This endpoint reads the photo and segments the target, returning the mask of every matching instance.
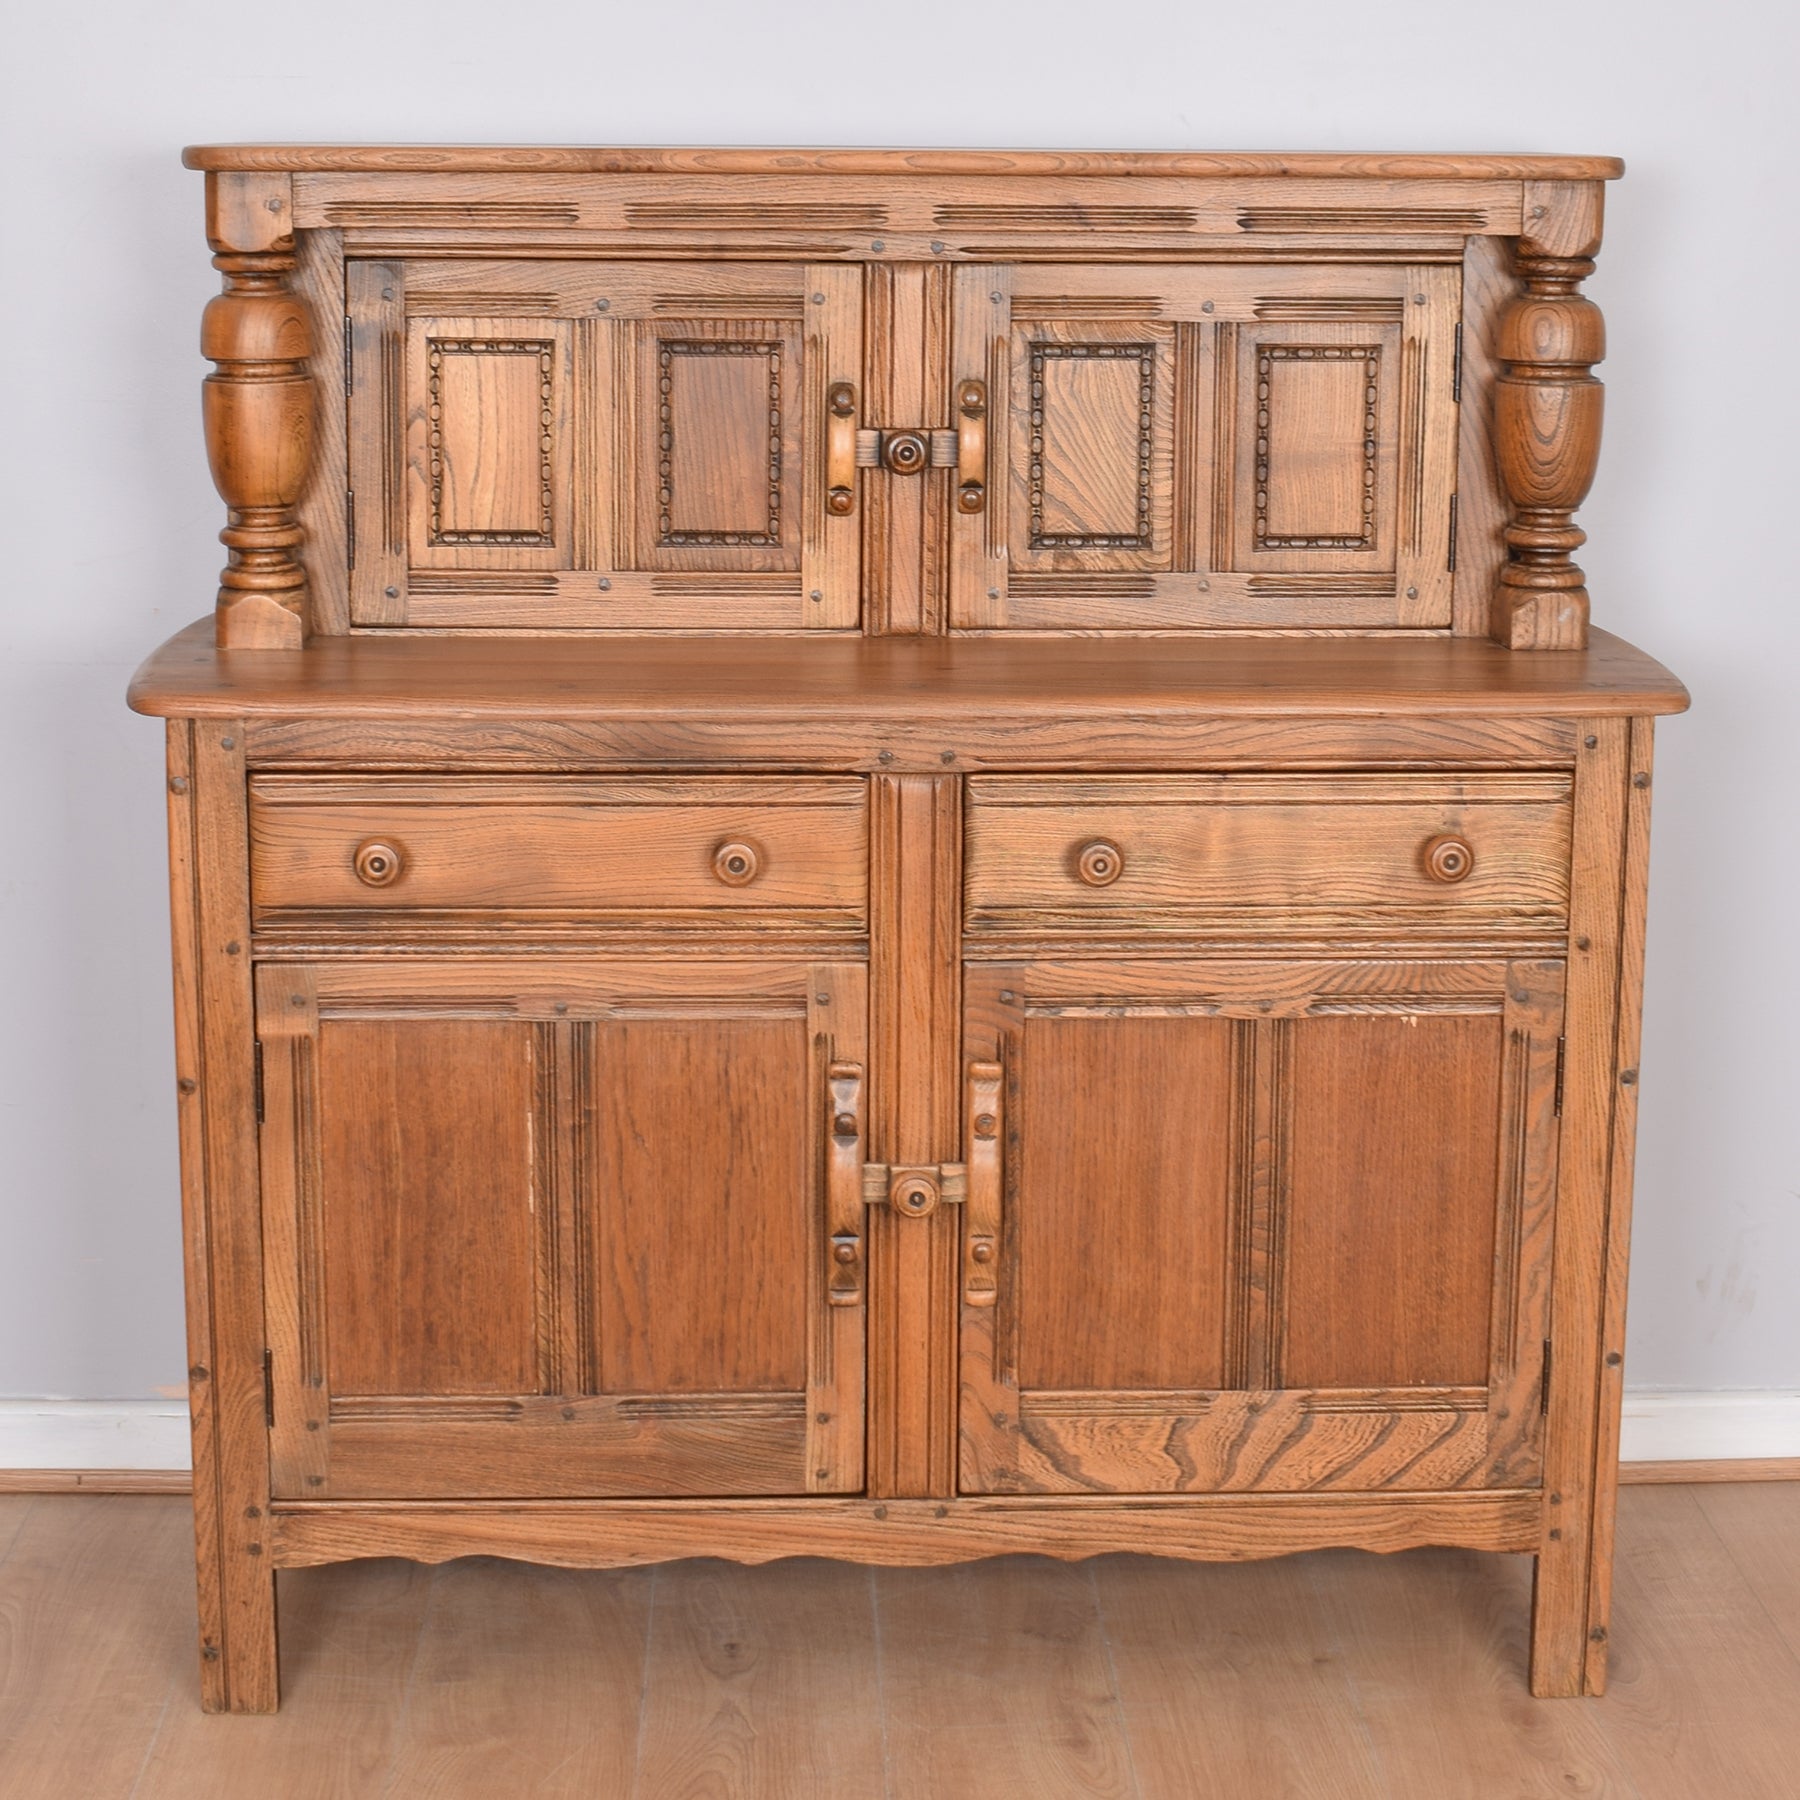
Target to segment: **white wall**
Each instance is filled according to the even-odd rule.
[[[1664,657],[1693,687],[1695,714],[1665,725],[1660,748],[1630,1372],[1637,1385],[1800,1388],[1800,1095],[1797,617],[1795,582],[1796,259],[1791,200],[1800,40],[1791,8],[1727,0],[1700,10],[1648,0],[1517,0],[1509,6],[1166,0],[852,6],[543,0],[528,9],[452,0],[416,7],[328,0],[278,8],[199,0],[12,8],[6,33],[0,485],[4,551],[0,827],[0,1395],[149,1396],[178,1389],[183,1376],[158,727],[126,714],[122,689],[138,656],[212,603],[220,515],[204,470],[198,419],[197,315],[215,285],[200,233],[200,178],[177,167],[183,142],[240,139],[944,144],[1599,151],[1627,157],[1593,294],[1610,317],[1608,450],[1586,522],[1596,618]]]

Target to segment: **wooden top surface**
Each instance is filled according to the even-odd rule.
[[[1620,158],[1578,155],[1262,152],[721,147],[387,146],[242,144],[189,146],[183,153],[184,166],[200,170],[491,173],[790,175],[796,174],[1213,177],[1281,176],[1455,180],[1585,181],[1618,179],[1625,168]]]
[[[1622,640],[1599,630],[1585,652],[1515,652],[1483,639],[868,637],[494,637],[406,633],[312,638],[301,650],[217,650],[210,618],[181,631],[146,661],[130,685],[132,708],[156,716],[232,718],[326,716],[619,720],[639,718],[877,719],[1106,718],[1140,721],[1216,716],[1551,715],[1666,714],[1686,709],[1687,692],[1669,670]]]

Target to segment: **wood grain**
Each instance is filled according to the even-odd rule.
[[[317,1042],[322,1303],[329,1334],[324,1368],[332,1395],[524,1393],[536,1383],[534,1181],[531,1095],[535,1084],[532,1026],[483,1020],[430,1019],[410,1021],[339,1019],[322,1023]]]
[[[866,907],[866,785],[854,779],[779,782],[554,780],[530,782],[361,778],[344,782],[260,775],[251,782],[252,895],[259,925],[290,925],[340,911],[371,914],[390,908],[434,914],[512,912],[591,921],[606,916],[803,912],[817,929],[860,926]],[[368,841],[392,845],[398,873],[376,885],[355,864],[356,849]],[[732,842],[749,846],[749,873],[740,883],[725,879],[715,861],[720,848]]]
[[[1086,1571],[1016,1557],[994,1568],[880,1572],[875,1579],[885,1706],[891,1721],[884,1735],[891,1789],[903,1793],[1012,1795],[1075,1794],[1125,1800],[1138,1793],[1097,1598]],[[974,1690],[986,1696],[979,1723],[970,1720],[961,1698]]]
[[[1542,1698],[1601,1690],[1605,1667],[1589,1631],[1606,1628],[1589,1613],[1596,1535],[1612,1507],[1617,1463],[1598,1464],[1597,1451],[1603,1433],[1602,1358],[1608,1350],[1622,1356],[1622,1344],[1604,1345],[1611,1162],[1620,1071],[1616,1061],[1625,911],[1624,861],[1630,774],[1630,725],[1596,719],[1585,734],[1576,772],[1574,860],[1572,864],[1565,1093],[1559,1168],[1552,1312],[1557,1349],[1549,1382],[1544,1477],[1547,1506],[1533,1602],[1532,1686]]]
[[[885,1793],[883,1745],[865,1725],[883,1703],[873,1660],[857,1652],[872,1636],[868,1578],[859,1571],[803,1562],[789,1588],[793,1603],[771,1612],[755,1572],[700,1560],[657,1571],[653,1622],[643,1661],[635,1791],[647,1794],[790,1795],[800,1800],[872,1800]]]
[[[315,638],[296,654],[235,660],[218,655],[206,625],[178,634],[140,669],[128,694],[134,709],[154,715],[267,719],[328,715],[340,719],[587,720],[644,726],[635,760],[655,764],[659,733],[729,721],[752,730],[762,721],[795,735],[855,725],[863,756],[874,760],[901,720],[937,734],[937,754],[998,749],[1028,760],[1032,723],[1160,730],[1219,716],[1353,719],[1405,714],[1497,720],[1645,715],[1685,710],[1687,691],[1653,659],[1602,632],[1586,653],[1527,658],[1478,639],[1164,640],[809,639],[804,642],[637,639],[596,642],[532,638]],[[729,756],[723,733],[713,754]]]
[[[1051,1389],[1206,1388],[1222,1385],[1231,1203],[1231,1118],[1235,1033],[1231,1022],[1217,1019],[1048,1019],[1029,1020],[1018,1045],[1018,1138],[1023,1147],[1009,1211],[1007,1279],[1013,1285],[1017,1380],[1022,1387]]]
[[[961,824],[959,783],[955,778],[877,778],[873,786],[872,959],[871,1159],[894,1166],[928,1166],[955,1158],[962,1095],[958,1054]],[[869,1494],[946,1495],[954,1492],[957,1360],[955,1313],[960,1271],[960,1228],[948,1208],[920,1220],[883,1207],[869,1220]]]
[[[182,632],[138,673],[131,704],[166,719],[203,1693],[208,1707],[274,1707],[274,1567],[386,1553],[604,1564],[703,1554],[954,1563],[1013,1550],[1234,1560],[1332,1545],[1534,1552],[1533,1685],[1594,1693],[1605,1678],[1652,718],[1688,702],[1666,669],[1588,626],[1574,523],[1598,449],[1599,316],[1582,297],[1614,160],[1580,157],[247,146],[194,151],[225,291],[207,310],[208,442],[232,551],[218,623]],[[501,1697],[456,1701],[453,1653],[413,1722],[380,1739],[386,1784],[863,1792],[902,1786],[1143,1792],[1093,1571],[1036,1570],[982,1667],[1023,1634],[1032,1702],[984,1733],[919,1725],[948,1689],[942,1669],[895,1666],[905,1722],[878,1755],[838,1674],[878,1629],[877,1585],[821,1575],[793,1640],[738,1628],[765,1584],[743,1570],[668,1576],[668,1606],[593,1582],[559,1619],[579,1631],[593,1600],[651,1663],[704,1672],[621,1753],[630,1658],[609,1663],[608,1749],[568,1756],[572,1679],[546,1684],[530,1766],[505,1764]],[[936,1636],[975,1576],[891,1581]],[[484,1571],[435,1580],[447,1617],[491,1597]],[[1349,1787],[1386,1779],[1375,1732],[1343,1764]],[[1613,1765],[1549,1759],[1527,1773],[1604,1785]],[[909,1218],[870,1166],[948,1202]],[[1303,1717],[1340,1684],[1281,1673]],[[1255,1751],[1240,1738],[1218,1760],[1254,1785]],[[1305,1788],[1286,1739],[1262,1774]]]
[[[1589,181],[1618,179],[1625,171],[1621,159],[1601,156],[1360,154],[1330,153],[971,150],[945,149],[765,149],[591,148],[531,146],[371,146],[234,144],[188,147],[182,165],[191,169],[296,169],[528,173],[533,171],[794,173],[1017,174],[1119,173],[1133,176],[1230,174],[1493,180]]]
[[[881,1565],[929,1565],[1021,1552],[1074,1560],[1119,1550],[1205,1561],[1243,1561],[1342,1544],[1385,1553],[1431,1544],[1490,1550],[1526,1550],[1536,1542],[1542,1498],[1530,1489],[1459,1493],[1219,1494],[1113,1500],[967,1496],[953,1500],[867,1499],[653,1501],[284,1503],[277,1508],[277,1563],[285,1568],[384,1554],[434,1562],[471,1554],[501,1555],[576,1568],[620,1566],[706,1553],[752,1564],[791,1556],[824,1555]]]
[[[1409,930],[1557,920],[1567,905],[1568,785],[1561,777],[1133,777],[1087,780],[980,775],[970,779],[965,898],[968,931],[1225,928],[1269,933],[1338,928]],[[1435,837],[1455,834],[1473,849],[1473,868],[1453,883],[1434,879],[1423,854]],[[1083,882],[1078,865],[1082,847],[1094,841],[1117,845],[1122,866],[1117,876],[1099,887]]]
[[[1494,1264],[1503,1026],[1500,1015],[1416,1016],[1320,1018],[1300,1022],[1291,1035],[1294,1129],[1290,1141],[1285,1227],[1285,1296],[1282,1371],[1286,1386],[1333,1388],[1480,1385],[1487,1377]]]

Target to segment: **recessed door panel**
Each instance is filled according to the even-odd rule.
[[[446,1395],[526,1392],[538,1384],[536,1210],[546,1171],[533,1134],[534,1093],[544,1050],[538,1029],[527,1023],[482,1019],[344,1019],[321,1021],[315,1041],[322,1311],[330,1323],[323,1368],[333,1395]]]
[[[584,1176],[595,1322],[593,1388],[602,1392],[799,1392],[806,1384],[808,1294],[790,1273],[806,1266],[809,1225],[808,1157],[811,1127],[805,1015],[787,1017],[631,1020],[596,1024],[582,1080],[590,1119],[591,1171]]]
[[[1214,1387],[1224,1380],[1225,1303],[1230,1242],[1235,1027],[1219,1018],[1054,1016],[1026,1020],[1018,1062],[1017,1354],[1020,1384],[1042,1390]]]
[[[1292,1113],[1285,1201],[1285,1294],[1281,1369],[1284,1385],[1313,1388],[1480,1387],[1488,1374],[1506,1022],[1499,1008],[1482,1013],[1321,1016],[1291,1023],[1288,1071]]]

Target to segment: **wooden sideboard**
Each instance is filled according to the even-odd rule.
[[[356,1557],[496,1554],[584,1567],[702,1554],[930,1563],[1015,1551],[1240,1559],[1326,1546],[1455,1546],[1535,1556],[1530,1688],[1548,1696],[1604,1686],[1654,719],[1687,703],[1668,671],[1590,624],[1574,520],[1599,449],[1601,317],[1582,295],[1615,162],[1603,158],[248,147],[195,150],[223,292],[205,312],[205,428],[230,551],[216,610],[143,666],[131,704],[165,718],[204,1704],[274,1708],[276,1570]]]

